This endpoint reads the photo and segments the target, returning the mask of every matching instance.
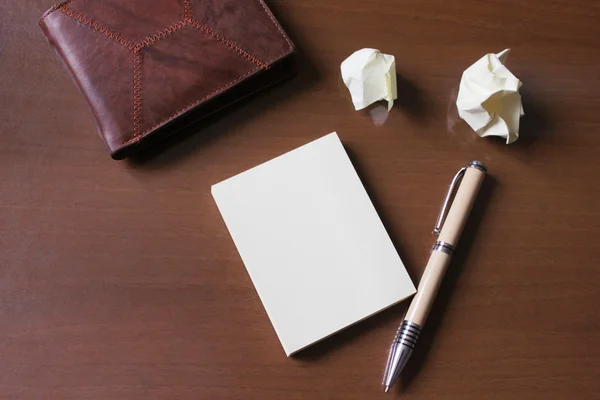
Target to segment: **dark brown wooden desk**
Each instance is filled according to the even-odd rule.
[[[109,160],[85,105],[37,27],[37,19],[50,4],[43,0],[0,3],[0,399],[470,399],[593,399],[600,394],[600,94],[600,7],[597,1],[474,1],[274,0],[269,3],[301,50],[299,75],[294,80],[247,101],[155,155],[134,163]],[[379,390],[388,347],[407,304],[399,305],[287,360],[210,195],[210,185],[335,130],[339,132],[411,275],[418,282],[433,239],[430,233],[450,178],[469,159],[481,159],[491,171],[414,359],[401,385],[386,397]],[[512,47],[508,66],[523,82],[524,111],[520,141],[508,147],[499,140],[477,138],[457,116],[453,103],[462,71],[487,52],[495,52]],[[383,127],[376,127],[368,113],[353,111],[339,75],[339,62],[361,47],[376,47],[397,57],[400,99]]]

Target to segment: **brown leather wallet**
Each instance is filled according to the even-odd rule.
[[[176,132],[183,126],[206,116],[248,95],[291,75],[294,71],[289,62],[294,46],[277,21],[262,0],[69,0],[54,6],[46,12],[40,21],[41,28],[69,71],[92,111],[100,134],[113,158],[118,159],[126,157],[143,144],[156,141]]]

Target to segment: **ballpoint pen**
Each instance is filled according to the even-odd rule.
[[[453,179],[436,223],[433,233],[440,236],[434,245],[428,262],[426,266],[415,296],[412,300],[408,310],[392,344],[384,378],[385,392],[388,392],[401,373],[412,353],[428,315],[439,287],[464,226],[477,194],[487,171],[485,165],[478,161],[471,161],[468,166],[460,169]]]

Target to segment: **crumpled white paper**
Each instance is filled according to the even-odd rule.
[[[366,48],[357,51],[341,63],[341,71],[343,80],[350,92],[355,109],[360,110],[380,100],[386,100],[388,103],[388,111],[392,108],[394,100],[397,99],[397,89],[395,63],[395,59],[393,55],[382,54],[379,50],[375,49]]]
[[[468,123],[481,137],[492,136],[497,136],[505,138],[507,144],[512,143],[518,139],[520,117],[524,114],[519,89],[522,83],[503,65],[511,49],[507,49],[497,54],[490,53],[486,55],[463,72],[457,100],[457,106],[460,117]]]

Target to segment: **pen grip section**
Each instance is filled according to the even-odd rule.
[[[442,251],[433,250],[417,289],[417,293],[413,299],[407,312],[405,319],[418,325],[423,327],[429,313],[434,300],[439,288],[441,282],[451,258],[451,256]]]

